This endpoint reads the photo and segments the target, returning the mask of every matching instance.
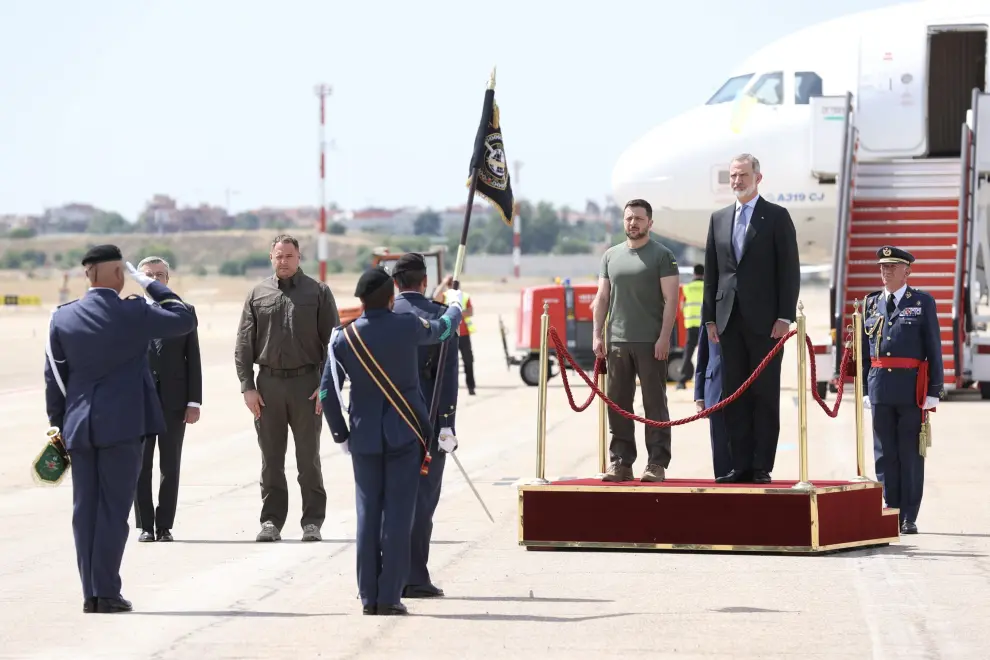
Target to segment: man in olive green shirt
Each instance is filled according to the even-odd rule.
[[[325,518],[327,497],[323,482],[320,455],[320,434],[322,426],[322,409],[318,394],[332,329],[340,322],[333,294],[327,285],[306,275],[299,266],[300,257],[298,240],[288,235],[279,235],[273,242],[270,256],[275,273],[256,285],[247,296],[242,312],[235,344],[235,365],[246,407],[252,412],[262,457],[261,484],[262,499],[260,542],[278,541],[288,513],[288,490],[284,468],[289,428],[292,430],[303,508],[301,521],[303,541],[321,541],[320,530]],[[260,365],[257,381],[254,372],[254,364]]]
[[[645,416],[649,420],[669,421],[666,393],[667,369],[671,335],[676,317],[679,288],[679,272],[674,254],[667,248],[649,237],[652,224],[652,208],[646,200],[635,199],[627,202],[624,211],[624,229],[628,240],[607,250],[603,256],[599,278],[599,288],[594,304],[594,353],[607,361],[607,396],[626,411],[632,412],[637,375],[640,379]],[[609,409],[608,413],[611,432],[610,464],[602,480],[616,482],[634,480],[632,466],[637,456],[634,422]],[[644,436],[649,459],[640,481],[663,481],[671,458],[671,429],[647,427]],[[601,338],[606,315],[608,319],[607,347]]]

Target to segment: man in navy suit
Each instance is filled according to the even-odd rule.
[[[365,310],[352,324],[334,329],[320,387],[320,400],[331,397],[331,403],[322,407],[333,438],[352,459],[356,490],[357,530],[357,577],[364,614],[403,615],[408,613],[400,598],[409,573],[413,517],[421,475],[430,468],[431,457],[427,450],[434,435],[428,408],[419,386],[418,346],[435,343],[454,336],[461,318],[461,297],[452,295],[450,306],[439,320],[427,320],[412,314],[393,313],[395,293],[393,280],[385,270],[372,267],[359,278],[355,294],[362,302]],[[344,421],[341,385],[345,376],[351,380],[349,424]]]
[[[455,450],[457,445],[454,424],[458,390],[458,339],[455,331],[446,342],[447,347],[436,418],[430,420],[434,430],[431,447],[432,460],[429,473],[421,478],[413,522],[411,563],[406,587],[402,597],[413,598],[443,597],[443,591],[432,583],[427,564],[433,528],[433,517],[439,501],[446,453]],[[428,320],[439,319],[445,312],[448,306],[426,298],[427,272],[424,257],[415,253],[407,253],[397,260],[392,273],[400,291],[395,300],[393,311],[397,313],[411,313]],[[442,343],[420,346],[418,350],[421,393],[429,408],[433,399],[437,377],[437,363]]]
[[[716,405],[723,398],[722,383],[720,346],[706,337],[699,343],[695,379],[695,400],[698,412]],[[728,433],[725,423],[724,412],[720,410],[709,414],[709,418],[714,475],[716,479],[729,473],[733,467],[729,448]]]
[[[59,427],[70,458],[73,489],[73,532],[84,597],[83,611],[109,613],[131,611],[131,603],[122,597],[119,570],[128,534],[128,520],[141,468],[144,436],[161,434],[167,429],[148,361],[148,344],[153,338],[181,336],[192,331],[198,322],[173,291],[126,264],[131,277],[156,301],[152,306],[139,296],[119,297],[125,282],[121,251],[114,245],[93,246],[81,260],[91,287],[83,298],[57,307],[50,322],[45,371],[48,424]]]

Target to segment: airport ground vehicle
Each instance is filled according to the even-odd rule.
[[[427,284],[432,288],[438,286],[443,276],[444,258],[445,249],[441,245],[428,251],[419,253],[423,256],[427,266]],[[394,264],[405,252],[390,253],[387,248],[380,248],[373,250],[371,263],[372,267],[383,265],[390,273]],[[363,306],[357,306],[338,309],[341,324],[347,323],[360,316]]]
[[[597,291],[597,282],[573,284],[568,280],[556,283],[527,287],[520,292],[520,305],[517,310],[516,355],[511,355],[508,346],[505,327],[500,317],[500,329],[507,367],[519,365],[521,378],[527,385],[536,386],[539,381],[539,364],[541,320],[544,302],[548,302],[549,324],[555,328],[579,367],[590,374],[594,370],[595,357],[592,349],[593,319],[591,306]],[[682,314],[679,310],[671,340],[671,350],[668,365],[668,381],[676,381],[683,362],[686,336]],[[556,357],[552,343],[549,348],[551,366],[550,377],[557,375],[553,367],[564,368]],[[683,293],[677,303],[680,311],[683,298]]]

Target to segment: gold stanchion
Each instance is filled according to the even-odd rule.
[[[853,305],[853,323],[849,328],[853,334],[852,343],[856,371],[855,375],[854,388],[855,401],[854,405],[855,413],[855,423],[857,476],[850,481],[856,482],[867,482],[872,481],[866,474],[865,443],[864,412],[863,398],[865,389],[863,381],[863,347],[862,343],[863,319],[858,298]]]
[[[538,392],[537,449],[537,473],[535,478],[528,483],[535,484],[548,484],[549,482],[545,477],[546,416],[547,401],[548,366],[549,340],[548,336],[549,324],[549,301],[544,301],[543,313],[541,319],[540,366]]]
[[[599,473],[604,476],[607,467],[607,407],[604,399],[599,398]],[[604,393],[606,389],[606,374],[600,373],[598,379],[598,388]]]
[[[814,486],[808,480],[807,413],[807,358],[806,335],[806,320],[803,310],[803,303],[798,301],[797,332],[796,338],[798,343],[797,351],[798,375],[798,406],[799,428],[798,444],[799,456],[799,481],[792,488],[800,490],[813,490]]]

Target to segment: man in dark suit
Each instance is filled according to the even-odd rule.
[[[194,424],[199,420],[202,401],[202,371],[198,333],[196,329],[181,337],[155,338],[149,347],[149,361],[166,421],[166,431],[158,436],[150,436],[145,440],[142,469],[138,482],[135,506],[135,519],[137,528],[142,530],[138,542],[173,541],[172,531],[177,505],[181,454],[186,424]],[[151,256],[140,261],[137,268],[145,275],[166,285],[169,281],[169,263],[161,257]],[[156,510],[153,502],[152,481],[156,439],[158,447],[160,472],[159,504]],[[195,317],[195,307],[187,303],[188,310]],[[149,296],[147,302],[154,305],[154,300]]]
[[[722,389],[721,358],[718,344],[709,340],[706,335],[699,343],[695,379],[695,401],[698,412],[713,407],[722,399]],[[732,467],[724,410],[719,410],[709,414],[709,419],[714,476],[718,478],[729,473]]]
[[[137,295],[122,300],[119,295],[124,286],[124,266],[119,248],[110,244],[92,247],[81,260],[91,287],[84,297],[58,307],[52,314],[46,351],[46,405],[49,425],[59,427],[71,462],[73,497],[72,523],[78,566],[84,594],[83,611],[108,613],[130,611],[133,605],[121,596],[120,566],[128,535],[128,515],[133,504],[145,437],[165,432],[165,422],[148,363],[148,342],[157,337],[179,337],[195,329],[197,320],[171,290],[126,264],[131,277],[159,304],[149,305]]]
[[[355,293],[365,306],[361,316],[343,328],[334,328],[318,395],[326,403],[322,408],[333,438],[352,459],[356,491],[357,532],[356,537],[358,585],[365,615],[404,615],[408,613],[400,598],[409,573],[411,550],[411,532],[418,491],[424,469],[432,469],[426,449],[433,432],[428,408],[420,390],[417,347],[454,336],[461,317],[461,301],[455,297],[441,319],[427,320],[412,314],[392,313],[395,296],[393,280],[384,269],[371,268],[360,277]],[[349,424],[344,420],[341,384],[345,377],[351,380]]]
[[[431,448],[433,458],[428,475],[421,476],[413,524],[411,561],[408,579],[402,596],[408,598],[431,598],[444,596],[443,590],[433,584],[427,567],[433,527],[433,516],[439,502],[446,452],[456,450],[454,423],[458,391],[458,359],[459,345],[458,334],[456,330],[445,339],[447,347],[436,418],[430,420],[434,430]],[[440,319],[447,310],[447,305],[426,298],[427,274],[425,261],[420,254],[408,253],[398,259],[393,270],[393,276],[399,289],[393,308],[394,313],[411,313],[428,320]],[[418,355],[421,393],[428,408],[431,406],[437,379],[437,363],[442,343],[419,346]]]
[[[701,318],[712,342],[720,343],[723,369],[723,392],[730,396],[745,382],[788,330],[795,318],[800,285],[800,266],[795,227],[787,210],[759,196],[758,185],[762,179],[759,161],[751,154],[740,154],[731,163],[729,172],[730,184],[737,199],[735,203],[712,214],[705,253],[705,292]],[[716,480],[725,483],[745,482],[770,483],[779,433],[781,351],[743,395],[725,408],[733,469]]]

